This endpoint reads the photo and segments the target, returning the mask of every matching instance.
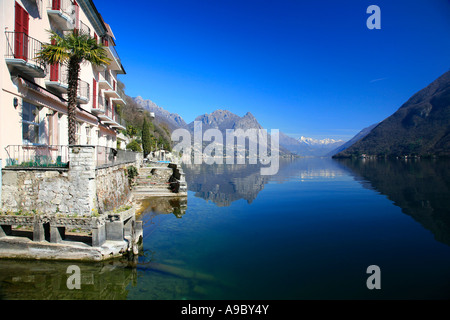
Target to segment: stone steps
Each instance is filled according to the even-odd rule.
[[[178,193],[172,192],[171,187],[172,186],[169,181],[175,173],[174,168],[169,166],[168,164],[163,164],[157,163],[150,166],[139,168],[139,174],[136,178],[136,183],[133,189],[133,194],[140,196],[176,196],[187,192],[186,184],[184,174],[181,169],[178,169],[176,177],[180,178],[180,188]]]
[[[170,188],[167,186],[152,186],[154,187],[142,186],[138,185],[133,188],[134,191],[160,191],[171,192]]]

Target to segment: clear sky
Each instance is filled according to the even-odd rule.
[[[127,74],[119,78],[125,83],[127,95],[151,100],[168,111],[178,113],[189,123],[197,116],[218,109],[227,109],[242,117],[249,110],[266,129],[278,129],[295,137],[302,135],[317,138],[340,138],[347,140],[363,128],[380,121],[391,115],[412,95],[450,69],[450,0],[405,1],[401,0],[310,0],[154,0],[138,1],[94,0],[95,5],[116,36],[117,49]],[[381,10],[381,29],[369,30],[365,24],[370,15],[366,11],[370,5],[377,5]]]

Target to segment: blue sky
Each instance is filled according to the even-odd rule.
[[[128,74],[119,78],[126,84],[126,94],[149,99],[170,112],[178,113],[188,122],[193,121],[196,116],[219,109],[226,109],[242,116],[249,110],[266,129],[278,129],[295,137],[302,135],[317,138],[340,138],[347,140],[362,129],[391,115],[412,95],[450,69],[450,0],[430,0],[414,1],[392,0],[305,1],[299,0],[157,0],[128,2],[111,0],[94,0],[95,5],[116,36],[117,50]],[[370,16],[366,11],[370,5],[378,5],[381,10],[381,29],[369,30],[365,23]]]

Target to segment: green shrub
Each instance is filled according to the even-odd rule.
[[[126,148],[127,150],[131,150],[135,152],[142,152],[142,149],[140,145],[136,140],[132,140],[131,142],[127,144]]]

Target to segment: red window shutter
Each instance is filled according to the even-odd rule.
[[[60,10],[61,8],[61,0],[52,0],[52,10]]]
[[[93,108],[97,108],[97,82],[94,77],[93,82]]]
[[[50,70],[50,81],[59,81],[63,79],[59,79],[59,67],[60,67],[58,63],[54,63],[56,64],[51,65]]]
[[[29,16],[26,10],[23,8],[16,2],[15,5],[15,51],[14,53],[16,58],[27,60],[28,48],[28,42],[29,20]]]
[[[60,67],[58,63],[56,63],[50,66],[50,81],[58,81],[63,79],[59,79],[59,69]],[[51,44],[54,45],[56,44],[56,40],[52,39],[54,40],[51,40]]]
[[[94,33],[94,38],[98,44],[98,37],[96,33]]]

